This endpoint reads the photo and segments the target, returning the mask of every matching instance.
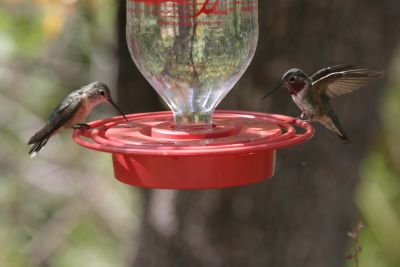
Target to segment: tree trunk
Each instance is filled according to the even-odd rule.
[[[119,0],[119,7],[117,17],[117,31],[118,45],[116,53],[118,60],[118,74],[117,79],[118,95],[118,99],[122,110],[126,110],[127,112],[134,113],[156,111],[161,110],[162,106],[155,91],[145,79],[138,70],[132,60],[128,49],[125,29],[126,19],[126,4],[125,0]]]
[[[317,125],[315,137],[306,144],[278,152],[275,176],[267,182],[238,188],[196,191],[146,190],[142,225],[139,235],[137,252],[132,263],[134,267],[201,266],[207,267],[230,266],[273,266],[286,267],[301,266],[314,267],[345,266],[345,251],[349,240],[347,234],[358,215],[353,199],[359,177],[360,162],[367,151],[371,138],[380,128],[378,117],[379,102],[384,83],[378,82],[351,95],[342,97],[333,103],[341,122],[353,142],[352,146],[345,146],[335,134]],[[399,36],[400,8],[397,0],[301,1],[259,1],[260,39],[255,57],[251,65],[240,81],[219,107],[223,109],[253,110],[297,116],[301,113],[284,90],[272,96],[265,102],[261,102],[261,96],[275,85],[287,69],[297,66],[310,74],[320,68],[335,64],[355,64],[366,67],[384,69],[388,66]],[[125,36],[125,4],[122,0],[118,22],[119,36],[119,96],[124,110],[129,106],[131,112],[152,111],[159,108],[159,103],[154,92],[140,75],[127,52]]]

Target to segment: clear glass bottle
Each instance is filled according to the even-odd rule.
[[[128,46],[132,57],[138,68],[172,110],[176,127],[180,129],[186,129],[192,127],[211,127],[213,111],[223,98],[232,88],[247,68],[254,54],[258,38],[258,5],[257,0],[177,0],[173,1],[155,0],[127,0],[127,32]]]

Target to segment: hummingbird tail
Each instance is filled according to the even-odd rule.
[[[330,130],[334,132],[341,138],[344,143],[344,144],[348,145],[352,143],[351,142],[341,125],[336,115],[332,114],[330,116],[326,115],[319,119],[319,122],[323,125]]]
[[[43,147],[47,142],[49,140],[49,136],[48,138],[43,139],[35,143],[34,143],[29,152],[29,154],[31,157],[32,158],[36,156],[37,154]]]
[[[349,145],[351,144],[351,140],[347,137],[347,135],[342,132],[341,133],[337,135],[341,138],[345,145]]]
[[[31,150],[30,148],[29,155],[33,158],[40,151],[50,138],[57,130],[57,129],[48,124],[48,125],[45,126],[32,136],[28,142],[28,145],[32,145]]]
[[[345,145],[349,145],[351,144],[351,140],[348,137],[346,133],[340,123],[337,117],[335,115],[333,119],[332,117],[332,121],[334,125],[333,130],[338,134],[339,138],[343,141]]]

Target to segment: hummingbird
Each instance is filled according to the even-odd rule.
[[[382,78],[385,72],[366,69],[357,68],[353,65],[336,65],[330,67],[324,68],[318,71],[310,77],[304,72],[297,68],[290,69],[283,75],[282,80],[277,87],[268,92],[263,98],[264,99],[277,90],[281,88],[286,88],[291,96],[293,100],[302,112],[299,118],[302,120],[319,122],[324,126],[338,135],[342,139],[345,144],[350,144],[351,142],[340,123],[338,118],[330,104],[330,100],[338,96],[352,92],[357,90],[373,81]]]
[[[90,125],[83,123],[83,122],[95,106],[105,102],[109,102],[119,111],[126,121],[129,121],[124,114],[111,98],[111,93],[107,85],[101,82],[97,81],[80,88],[67,95],[53,111],[50,116],[47,124],[33,135],[28,142],[28,145],[32,145],[29,154],[33,158],[39,152],[48,141],[50,137],[60,130],[71,128],[85,130],[90,129]]]

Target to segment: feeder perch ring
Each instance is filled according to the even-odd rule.
[[[238,186],[259,182],[271,177],[274,173],[276,150],[291,147],[309,140],[314,135],[314,130],[310,123],[287,116],[256,112],[232,111],[219,110],[214,113],[212,128],[201,128],[182,131],[174,129],[172,112],[158,112],[134,114],[127,115],[129,122],[125,121],[121,116],[96,121],[89,123],[91,129],[83,132],[79,130],[73,131],[73,139],[80,145],[93,150],[112,153],[115,177],[123,183],[137,186],[150,188],[181,189],[197,189],[220,188]]]

